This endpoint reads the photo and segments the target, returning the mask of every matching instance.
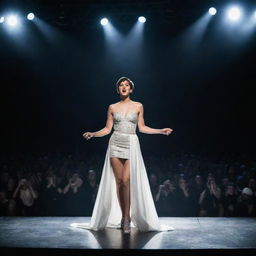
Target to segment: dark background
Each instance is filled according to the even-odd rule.
[[[170,155],[177,152],[212,154],[232,153],[253,155],[255,151],[255,93],[256,21],[253,32],[245,35],[239,31],[239,25],[230,32],[227,25],[221,22],[222,13],[228,1],[179,1],[38,1],[3,1],[0,6],[2,14],[8,9],[16,8],[23,15],[32,10],[43,25],[39,27],[33,22],[23,20],[22,29],[18,32],[6,31],[0,23],[1,117],[1,153],[12,154],[16,152],[72,152],[76,151],[105,152],[109,136],[85,141],[81,135],[86,131],[97,131],[105,126],[107,106],[119,100],[115,90],[115,83],[120,76],[127,76],[135,82],[135,88],[132,100],[142,102],[144,106],[146,125],[155,128],[171,127],[175,132],[170,136],[138,134],[144,154],[163,154]],[[106,42],[103,29],[99,22],[102,16],[108,16],[113,25],[124,37],[116,49],[110,49]],[[139,15],[145,15],[147,20],[143,34],[143,40],[139,46],[125,43],[128,34]],[[208,10],[212,6],[216,6],[219,11],[210,21],[200,40],[195,41],[196,35],[190,29]],[[246,11],[245,15],[249,15],[251,10],[256,9],[252,1],[240,1]]]

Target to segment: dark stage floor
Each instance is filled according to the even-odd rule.
[[[70,223],[79,222],[88,222],[90,218],[82,217],[0,217],[0,250],[6,254],[10,252],[24,251],[26,254],[63,255],[79,255],[106,254],[110,255],[127,253],[135,255],[141,254],[158,255],[162,254],[169,255],[256,255],[256,218],[199,218],[193,217],[185,218],[179,217],[165,218],[161,218],[161,223],[173,226],[176,230],[167,232],[154,232],[142,233],[138,232],[133,228],[130,235],[123,235],[120,229],[107,229],[104,231],[94,232],[78,228],[70,227]]]

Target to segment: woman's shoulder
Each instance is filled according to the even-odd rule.
[[[108,107],[111,108],[112,108],[117,104],[115,103],[111,104],[110,103]]]
[[[118,102],[110,104],[109,103],[108,107],[111,111],[112,110],[118,105]]]
[[[118,102],[110,104],[109,104],[108,108],[108,112],[112,113],[115,112],[118,104]]]
[[[134,101],[132,102],[138,107],[142,107],[144,105],[140,102]]]

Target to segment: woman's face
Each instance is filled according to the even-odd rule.
[[[214,181],[213,179],[209,182],[210,188],[215,189],[216,189],[217,186],[216,185],[215,179]]]
[[[132,94],[132,90],[130,85],[128,81],[126,80],[124,81],[122,81],[118,87],[118,93],[123,96],[128,96],[131,92]]]

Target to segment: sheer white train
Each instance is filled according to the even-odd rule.
[[[130,134],[130,175],[131,211],[131,226],[138,228],[138,230],[143,232],[152,231],[166,231],[174,230],[173,226],[161,225],[157,214],[152,196],[146,171],[143,158],[141,152],[139,140],[136,134]],[[108,145],[103,168],[101,179],[91,219],[89,223],[72,223],[71,226],[75,227],[88,229],[97,231],[106,228],[119,228],[121,219],[121,210],[118,201],[114,174],[111,166],[109,154],[110,146]]]

